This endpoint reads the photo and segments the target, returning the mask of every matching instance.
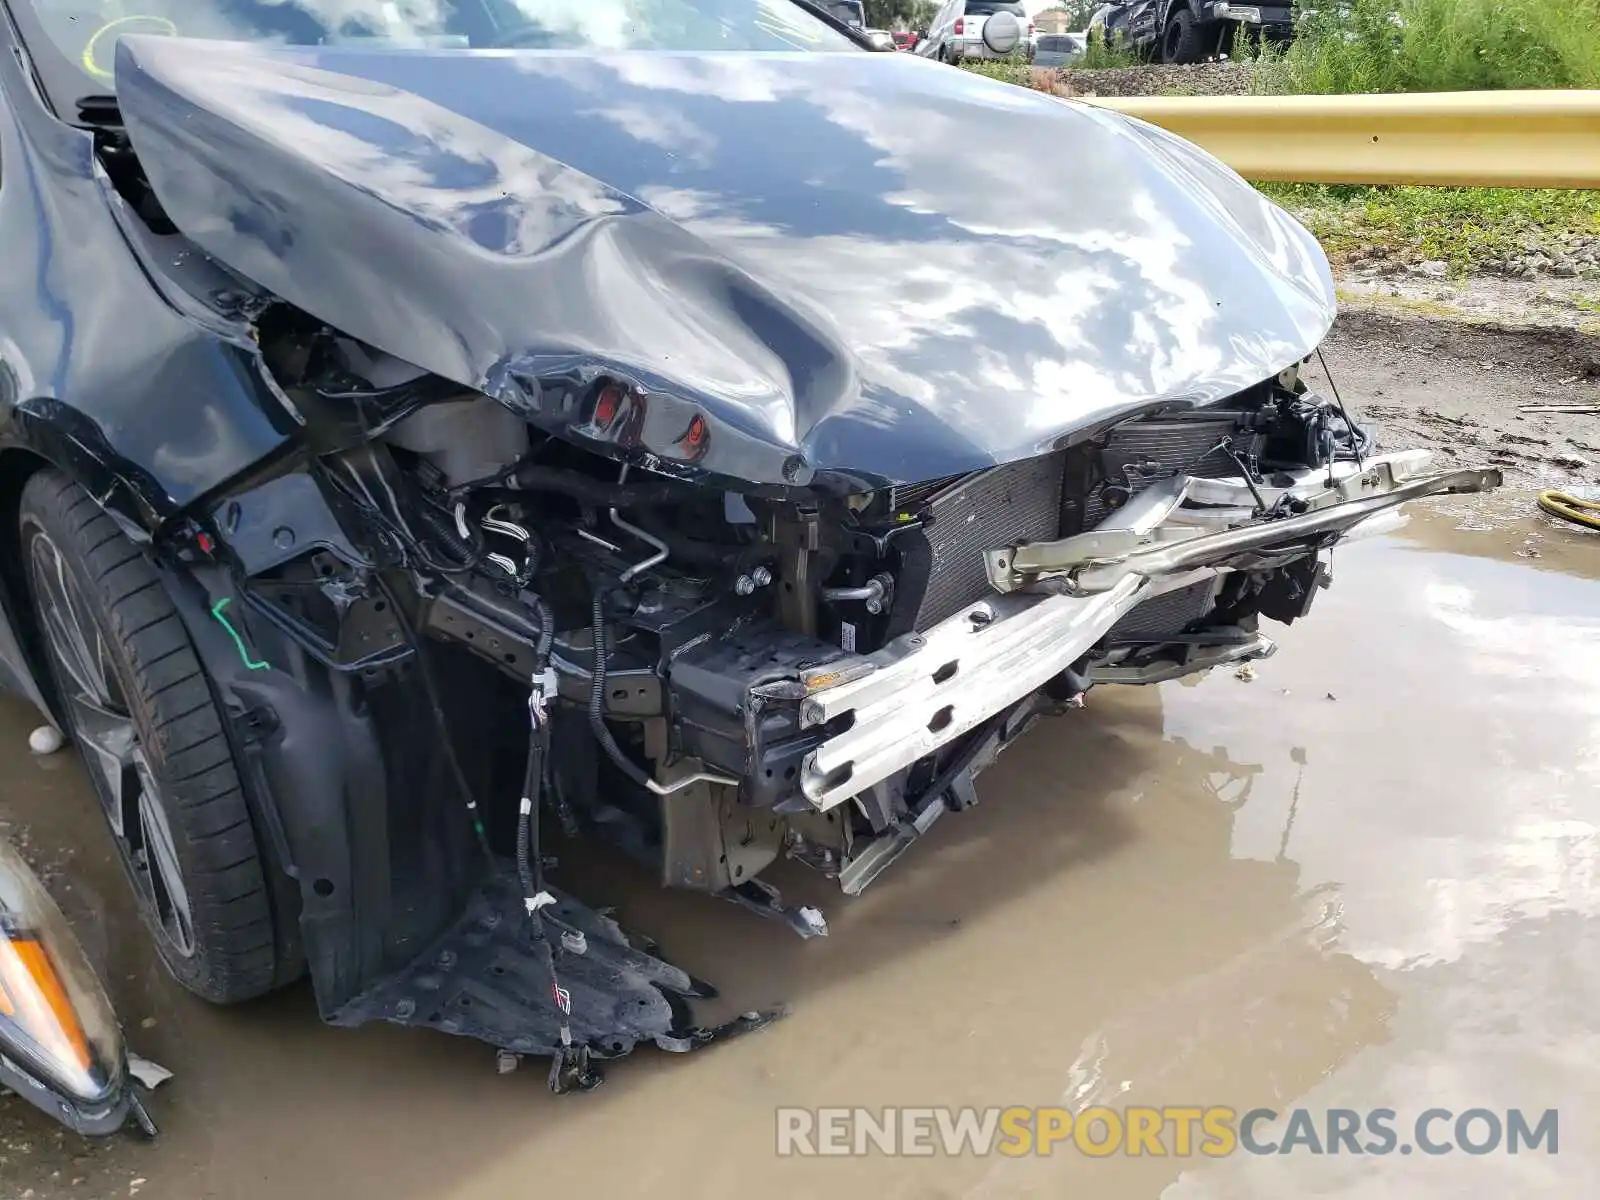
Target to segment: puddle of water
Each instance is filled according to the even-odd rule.
[[[1526,517],[1526,496],[1514,522],[1475,530],[1463,512],[1419,510],[1401,534],[1340,550],[1332,588],[1248,684],[1222,672],[1190,686],[1096,690],[1086,710],[1038,729],[984,777],[979,808],[945,822],[865,896],[847,902],[810,876],[781,877],[786,892],[826,905],[833,936],[807,944],[730,906],[656,890],[629,866],[595,857],[585,894],[661,940],[668,956],[723,987],[728,1010],[791,1001],[794,1015],[759,1035],[681,1058],[645,1050],[615,1067],[600,1092],[554,1101],[537,1069],[497,1078],[489,1051],[454,1039],[386,1028],[346,1032],[321,1028],[305,989],[236,1010],[214,1011],[177,993],[142,948],[78,770],[26,755],[27,713],[13,704],[0,713],[0,818],[19,825],[112,987],[139,1049],[178,1070],[156,1098],[164,1139],[86,1150],[0,1100],[0,1183],[60,1195],[124,1195],[135,1177],[155,1196],[356,1195],[461,1200],[559,1190],[606,1195],[964,1197],[1056,1196],[1455,1195],[1494,1183],[1571,1190],[1598,1166],[1581,1133],[1600,1115],[1593,1013],[1600,1008],[1596,865],[1600,860],[1600,542]],[[1565,1139],[1559,1158],[1112,1158],[799,1160],[774,1156],[777,1105],[1096,1104],[1330,1107],[1560,1108]],[[1517,557],[1535,536],[1540,558]]]

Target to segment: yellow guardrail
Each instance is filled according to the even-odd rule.
[[[1600,89],[1325,96],[1085,97],[1086,101],[1151,122],[1207,149],[1248,179],[1332,183],[1584,188],[1600,188]]]

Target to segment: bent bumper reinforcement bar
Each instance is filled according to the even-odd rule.
[[[1374,515],[1423,495],[1490,490],[1501,483],[1498,471],[1477,469],[1421,476],[1428,452],[1414,451],[1299,473],[1255,490],[1269,510],[1297,514],[1259,521],[1255,497],[1245,480],[1177,477],[1147,490],[1091,533],[1056,542],[991,550],[985,560],[998,594],[975,602],[925,633],[906,637],[829,675],[802,703],[801,724],[811,728],[851,715],[849,726],[819,745],[802,763],[801,789],[816,810],[830,809],[973,729],[998,710],[1032,693],[1080,659],[1130,610],[1147,599],[1241,566],[1259,566],[1323,547]],[[1049,592],[1017,590],[1042,583]]]

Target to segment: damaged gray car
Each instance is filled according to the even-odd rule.
[[[0,652],[8,676],[80,749],[145,923],[172,974],[219,1003],[258,996],[309,974],[322,1015],[337,1026],[382,1020],[476,1038],[513,1055],[548,1056],[556,1090],[594,1085],[601,1063],[646,1041],[677,1052],[764,1024],[700,1025],[693,1002],[712,990],[594,908],[605,901],[547,851],[555,831],[606,842],[650,864],[664,886],[693,889],[788,923],[802,936],[827,932],[825,913],[788,903],[761,876],[781,858],[835,878],[845,895],[875,883],[932,825],[975,802],[974,779],[1025,728],[1077,709],[1095,685],[1150,683],[1263,656],[1267,623],[1298,621],[1328,581],[1327,549],[1370,517],[1411,498],[1494,486],[1494,471],[1429,469],[1425,452],[1391,453],[1303,368],[1335,315],[1332,277],[1306,230],[1204,152],[1143,122],[898,55],[878,54],[822,9],[790,0],[446,0],[438,5],[343,5],[336,19],[307,0],[151,0],[138,17],[94,0],[0,0]],[[126,1072],[52,1069],[49,1050],[6,1059],[59,1114],[102,1132],[127,1113]],[[0,1004],[0,1043],[63,1006]],[[31,1035],[37,1046],[80,1046],[84,1037]]]

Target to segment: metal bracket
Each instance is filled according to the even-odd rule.
[[[1231,557],[1259,549],[1313,541],[1329,534],[1338,535],[1375,513],[1421,496],[1490,490],[1503,481],[1496,470],[1465,470],[1413,477],[1427,455],[1409,452],[1372,460],[1294,473],[1287,484],[1256,486],[1244,479],[1208,480],[1179,476],[1144,491],[1098,531],[1046,543],[1021,544],[985,552],[985,567],[992,587],[1005,594],[1048,580],[1064,580],[1069,594],[1084,595],[1107,591],[1128,574],[1153,575],[1199,567],[1224,565]],[[1269,511],[1297,514],[1264,521],[1257,519],[1263,503]]]

